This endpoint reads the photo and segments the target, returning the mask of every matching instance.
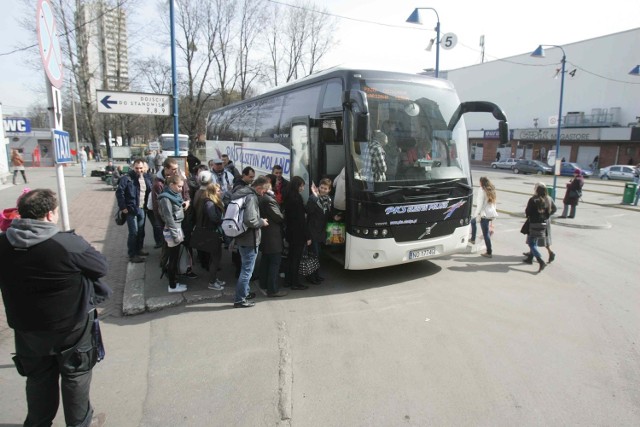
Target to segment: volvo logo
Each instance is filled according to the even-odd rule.
[[[438,224],[437,222],[430,226],[426,227],[424,232],[418,237],[418,240],[422,239],[425,237],[430,235],[433,229]]]

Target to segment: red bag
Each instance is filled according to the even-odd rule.
[[[13,219],[21,217],[20,216],[17,208],[5,208],[0,214],[0,231],[5,232],[10,226]]]

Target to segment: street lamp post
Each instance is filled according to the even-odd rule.
[[[559,99],[559,110],[557,122],[556,149],[553,187],[553,198],[555,202],[557,191],[557,179],[560,169],[560,163],[561,159],[559,155],[560,148],[561,130],[564,84],[565,77],[566,55],[564,50],[561,46],[555,45],[539,45],[531,55],[533,57],[545,58],[543,46],[550,47],[557,47],[562,51],[561,70],[560,101]]]
[[[426,9],[431,10],[435,12],[437,18],[436,33],[436,56],[435,73],[435,77],[438,78],[439,74],[439,61],[440,39],[440,23],[439,16],[435,8],[428,7],[423,7],[414,9],[414,10],[406,22],[411,23],[423,25],[419,15],[419,9]]]

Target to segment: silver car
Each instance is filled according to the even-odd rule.
[[[513,169],[513,168],[517,162],[517,160],[513,158],[510,158],[506,159],[491,163],[491,167],[495,169]]]
[[[626,165],[613,165],[603,168],[601,168],[599,172],[600,179],[609,180],[617,180],[634,181],[634,167]]]

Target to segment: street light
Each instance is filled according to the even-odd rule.
[[[435,42],[436,46],[436,56],[435,73],[435,77],[438,78],[439,74],[439,61],[440,39],[440,23],[439,16],[436,9],[428,7],[423,7],[414,9],[414,10],[406,22],[416,24],[423,25],[419,15],[419,9],[425,9],[432,10],[435,12],[437,19],[437,24],[435,28],[436,34],[436,38]],[[429,51],[433,44],[433,39],[427,49]]]
[[[550,47],[558,47],[562,52],[561,82],[560,89],[559,111],[558,116],[557,125],[556,146],[555,165],[553,185],[553,200],[556,201],[557,189],[557,178],[560,168],[560,159],[559,152],[560,148],[562,112],[563,102],[563,96],[565,75],[566,55],[564,50],[561,46],[555,45],[539,45],[531,55],[532,57],[545,58],[543,46]]]
[[[628,74],[638,76],[640,76],[640,65],[636,65]]]

